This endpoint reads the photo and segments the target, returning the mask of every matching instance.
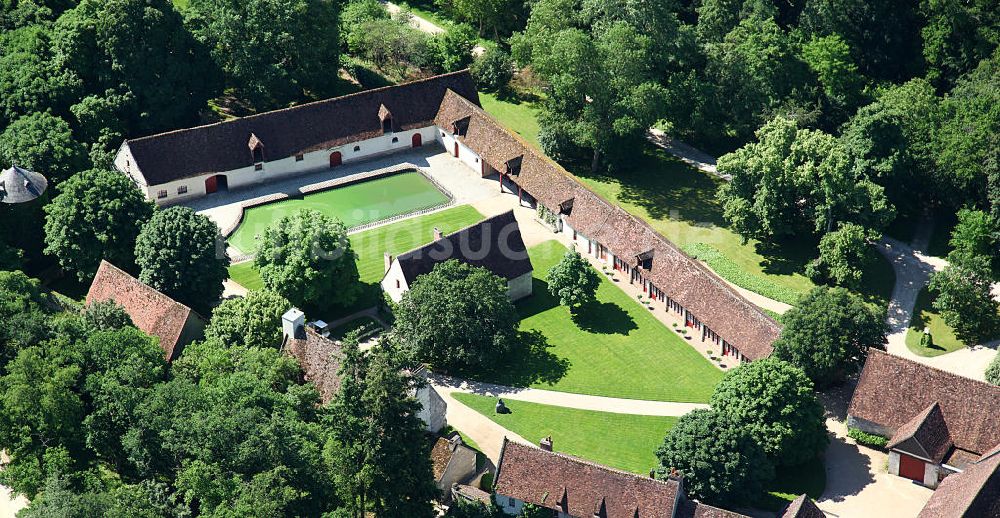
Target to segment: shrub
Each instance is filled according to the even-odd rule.
[[[1000,353],[993,358],[993,359],[985,371],[985,377],[986,381],[994,385],[1000,386]]]
[[[514,64],[510,55],[500,47],[492,46],[474,61],[470,69],[471,74],[476,80],[478,86],[482,91],[502,93],[507,91],[514,74]]]
[[[848,437],[854,439],[857,443],[868,447],[881,449],[885,448],[888,442],[888,438],[874,434],[865,432],[857,428],[851,427],[848,431]]]

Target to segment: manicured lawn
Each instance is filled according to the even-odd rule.
[[[241,224],[229,238],[229,243],[244,252],[251,253],[256,249],[256,237],[274,222],[299,210],[312,209],[343,221],[348,228],[443,204],[448,201],[448,197],[419,172],[414,171],[379,178],[307,195],[301,198],[294,198],[247,209]]]
[[[934,357],[964,348],[966,344],[957,337],[953,329],[945,323],[942,317],[932,306],[934,298],[926,286],[919,293],[905,340],[907,347],[913,352],[921,356]],[[929,328],[933,342],[930,347],[921,346],[921,340],[925,326]]]
[[[632,299],[603,275],[595,303],[571,312],[549,293],[546,279],[548,271],[566,253],[566,248],[555,241],[548,241],[530,248],[529,253],[534,269],[533,295],[519,302],[516,307],[522,319],[520,344],[505,360],[488,371],[462,373],[463,376],[513,386],[529,386],[567,392],[636,399],[688,402],[707,402],[722,373],[701,356],[695,349],[652,315],[651,311]]]
[[[354,312],[375,305],[381,296],[378,284],[384,273],[384,252],[397,255],[432,241],[433,235],[433,227],[438,227],[443,233],[449,233],[479,222],[484,217],[471,206],[465,205],[406,220],[350,235],[350,239],[353,249],[358,256],[357,262],[360,279],[364,286],[364,291],[357,301],[348,308],[332,306],[318,309],[317,315],[310,314],[310,318],[322,318],[331,320]],[[231,266],[229,272],[232,279],[248,289],[259,289],[263,287],[259,276],[251,261]]]
[[[529,441],[536,442],[546,436],[552,436],[554,450],[627,471],[647,475],[650,468],[657,465],[655,450],[661,445],[666,434],[678,420],[674,417],[644,416],[574,409],[512,400],[503,401],[512,413],[499,415],[494,412],[496,399],[475,394],[453,393],[454,398]]]
[[[330,330],[330,337],[337,339],[341,339],[352,331],[361,330],[363,336],[371,336],[382,330],[381,325],[371,317],[363,316],[340,325]]]
[[[531,102],[514,99],[498,99],[496,95],[480,92],[479,96],[483,109],[505,125],[509,129],[511,129],[537,148],[541,149],[538,139],[539,127],[537,119],[537,109]]]

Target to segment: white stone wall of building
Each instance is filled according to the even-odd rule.
[[[409,288],[398,261],[393,260],[391,266],[381,282],[382,290],[388,294],[392,301],[398,303],[401,299],[403,295]]]
[[[890,451],[888,458],[888,471],[890,474],[898,476],[899,475],[900,455],[897,451]]]
[[[514,516],[520,515],[524,507],[524,502],[518,499],[504,495],[498,494],[494,497],[496,502],[506,514]]]
[[[532,278],[532,273],[529,272],[521,276],[508,281],[508,296],[511,301],[516,301],[529,296],[532,294],[533,285]]]
[[[148,186],[144,190],[148,198],[159,204],[170,204],[206,194],[206,179],[220,174],[225,176],[228,189],[238,189],[301,173],[326,169],[330,168],[330,158],[333,153],[340,152],[342,163],[346,164],[375,156],[413,148],[413,135],[419,133],[424,146],[438,140],[436,127],[432,126],[378,136],[374,138],[310,152],[303,154],[300,161],[294,155],[264,162],[261,171],[253,165],[239,169],[190,177],[162,184]],[[118,170],[130,175],[141,188],[145,183],[138,171],[127,145],[123,145],[116,156],[115,165]],[[266,142],[264,142],[264,158],[268,159]],[[166,197],[160,197],[161,191],[166,191]],[[187,193],[181,192],[186,187]]]
[[[938,484],[938,476],[939,466],[935,464],[929,462],[925,462],[924,467],[925,467],[924,478],[923,482],[925,486],[932,488],[936,488]]]
[[[436,391],[433,387],[428,384],[417,390],[416,398],[421,405],[421,409],[418,413],[418,417],[424,422],[426,431],[433,433],[437,433],[447,425],[446,416],[447,404]]]

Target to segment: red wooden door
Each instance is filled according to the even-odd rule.
[[[422,138],[420,134],[419,133],[415,133],[412,137],[412,147],[421,147],[422,145]]]
[[[454,145],[454,155],[455,157],[459,157],[459,146],[458,142],[455,142]]]
[[[205,180],[205,184],[206,194],[210,194],[216,192],[218,188],[218,176],[211,176]]]
[[[924,479],[925,465],[924,461],[905,454],[900,454],[900,458],[899,475],[906,478],[919,482],[923,482]]]
[[[337,151],[330,154],[330,168],[336,167],[342,164],[342,156],[341,152]]]

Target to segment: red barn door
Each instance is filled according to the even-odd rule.
[[[214,175],[210,177],[205,180],[205,184],[206,194],[210,194],[216,192],[218,188],[218,177]]]
[[[901,453],[900,458],[899,475],[906,478],[922,483],[924,479],[925,465],[924,461]]]
[[[417,147],[421,147],[422,145],[422,138],[420,134],[419,133],[415,133],[412,137],[412,147],[416,148]]]
[[[331,168],[339,166],[342,164],[342,156],[341,152],[337,151],[330,154],[330,166]]]

